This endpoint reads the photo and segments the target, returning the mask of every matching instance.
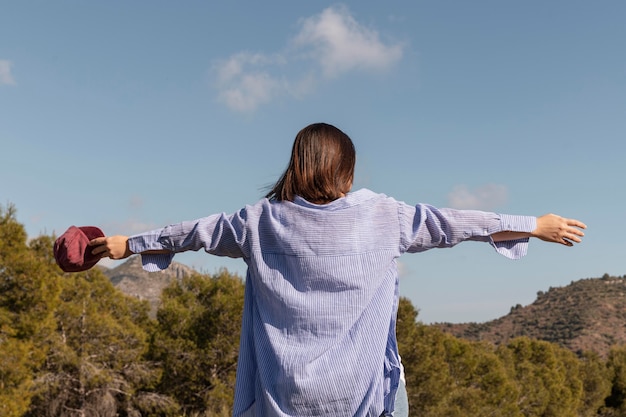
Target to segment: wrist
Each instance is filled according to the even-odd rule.
[[[134,253],[130,248],[129,240],[127,236],[125,239],[125,257],[128,257],[134,254]]]

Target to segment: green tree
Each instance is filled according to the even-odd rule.
[[[441,402],[452,383],[448,370],[448,365],[445,360],[445,350],[443,342],[446,337],[444,333],[435,328],[416,321],[418,313],[409,300],[402,297],[399,302],[396,330],[399,350],[405,370],[410,413],[417,415],[425,415],[428,410]]]
[[[514,399],[519,395],[515,384],[509,377],[504,366],[499,357],[495,354],[493,346],[487,343],[471,342],[449,336],[444,342],[446,357],[445,357],[453,383],[446,397],[431,415],[436,416],[493,416],[522,417]]]
[[[599,415],[599,410],[601,410],[605,404],[605,400],[611,395],[611,383],[610,372],[606,365],[606,362],[600,358],[598,354],[594,352],[583,352],[580,358],[580,370],[584,393],[579,415],[582,417],[590,417]]]
[[[498,354],[507,365],[512,378],[517,382],[520,395],[517,399],[518,407],[524,416],[561,417],[567,417],[576,416],[581,407],[583,395],[583,385],[580,376],[579,363],[573,353],[554,344],[525,337],[520,337],[510,341],[506,346],[501,346],[498,350]]]
[[[232,408],[243,301],[244,287],[240,278],[223,270],[213,276],[196,274],[174,283],[163,291],[162,304],[157,313],[158,327],[152,343],[152,358],[163,365],[163,378],[159,387],[160,392],[169,393],[181,404],[183,411],[188,413],[204,411],[217,414],[227,414]]]
[[[610,394],[606,399],[606,407],[603,415],[618,416],[626,415],[626,346],[614,346],[609,352],[606,364],[611,383],[611,390]]]
[[[46,358],[46,340],[53,331],[54,327],[52,312],[59,293],[59,282],[58,275],[49,261],[43,261],[39,255],[39,241],[34,241],[34,248],[28,247],[26,229],[16,220],[16,208],[11,205],[6,208],[0,207],[0,416],[21,416],[27,409],[33,394],[33,372]]]
[[[407,299],[402,298],[398,307],[397,333],[399,349],[405,369],[410,409],[411,414],[423,416],[465,416],[470,415],[515,416],[521,415],[511,398],[517,394],[515,385],[509,378],[505,368],[491,345],[464,341],[444,333],[434,326],[428,326],[416,321],[417,312]]]
[[[143,406],[155,409],[155,401],[145,401],[155,396],[149,389],[155,386],[160,375],[158,369],[144,359],[148,346],[150,323],[148,316],[149,305],[127,296],[116,290],[105,276],[96,268],[82,273],[64,275],[59,303],[55,310],[56,331],[49,339],[49,349],[44,366],[40,369],[35,386],[35,395],[27,416],[81,416],[96,415],[100,416],[139,415]],[[163,409],[171,409],[173,401],[158,395]]]

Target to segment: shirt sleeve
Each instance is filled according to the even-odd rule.
[[[186,221],[159,229],[129,237],[129,247],[132,252],[142,254],[142,263],[144,270],[151,272],[166,269],[170,265],[175,253],[204,249],[207,253],[235,258],[247,257],[246,241],[245,210],[241,211],[231,215],[218,214],[191,221]],[[153,254],[142,253],[153,250],[166,250],[171,253]]]
[[[435,248],[443,248],[452,247],[464,241],[479,241],[488,242],[499,253],[511,259],[519,259],[527,254],[529,238],[506,241],[494,242],[490,235],[502,231],[525,232],[532,232],[536,227],[536,217],[511,215],[473,210],[439,209],[429,205],[418,205],[414,207],[402,204],[400,208],[400,213],[402,233],[402,245],[406,252],[415,253]]]

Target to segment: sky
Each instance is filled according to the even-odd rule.
[[[337,126],[352,138],[358,151],[354,189],[368,188],[408,203],[538,216],[551,212],[587,223],[583,243],[570,248],[533,239],[526,257],[513,261],[498,255],[489,245],[473,242],[400,258],[400,293],[411,300],[423,322],[484,322],[506,315],[512,306],[532,304],[538,292],[586,278],[626,275],[626,197],[624,175],[626,156],[626,4],[623,0],[431,1],[230,1],[32,1],[0,1],[0,206],[13,205],[29,236],[59,235],[72,225],[97,225],[108,235],[128,235],[221,212],[229,213],[260,200],[286,167],[295,134],[309,123],[324,122]],[[244,261],[192,252],[174,258],[207,274],[223,268],[245,277]],[[103,259],[102,264],[112,268],[120,263]]]

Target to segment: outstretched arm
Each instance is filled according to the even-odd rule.
[[[108,257],[111,259],[124,259],[135,253],[130,250],[127,236],[119,235],[114,235],[116,236],[102,237],[94,239],[89,242],[90,246],[95,247],[92,251],[93,255],[101,254],[102,257]],[[142,252],[144,254],[156,254],[171,253],[167,250],[153,250]]]
[[[531,237],[538,238],[547,242],[559,243],[568,246],[573,246],[574,243],[580,243],[584,234],[581,229],[586,229],[586,225],[578,220],[565,218],[554,214],[547,214],[537,218],[537,226],[535,230],[529,233],[521,232],[516,232],[506,231],[495,233],[491,236],[494,242],[513,240]]]

